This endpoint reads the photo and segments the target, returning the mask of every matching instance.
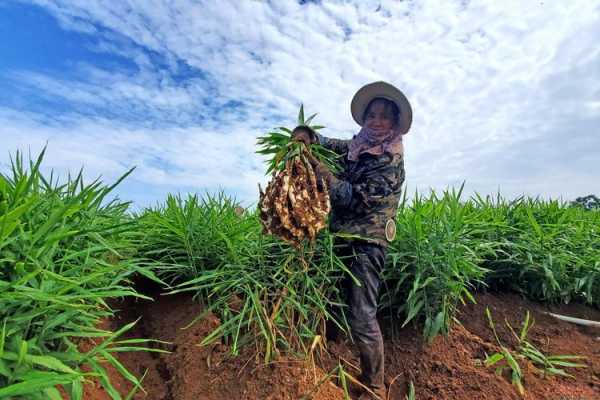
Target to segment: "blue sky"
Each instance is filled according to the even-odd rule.
[[[277,125],[293,125],[300,102],[311,112],[320,112],[317,121],[328,127],[322,132],[331,137],[349,138],[358,130],[349,113],[350,98],[362,84],[384,79],[404,90],[414,109],[414,125],[405,139],[407,192],[439,190],[466,182],[466,193],[501,194],[509,198],[522,195],[569,199],[600,191],[597,163],[600,146],[600,1],[547,2],[497,1],[330,1],[326,2],[266,1],[171,1],[45,0],[33,1],[0,1],[0,168],[6,168],[10,154],[19,149],[36,153],[48,142],[46,168],[65,174],[84,166],[87,177],[113,181],[134,165],[137,169],[118,189],[119,196],[141,207],[163,201],[167,193],[210,192],[222,190],[247,204],[257,201],[258,183],[266,184],[262,160],[254,154],[256,137]]]

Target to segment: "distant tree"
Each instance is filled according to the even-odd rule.
[[[573,201],[571,203],[572,206],[577,206],[582,207],[587,210],[600,210],[600,198],[599,198],[592,194],[586,196],[577,198]]]

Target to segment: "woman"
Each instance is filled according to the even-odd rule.
[[[336,177],[322,165],[316,165],[318,171],[328,180],[332,207],[330,226],[331,231],[359,235],[361,239],[346,240],[337,252],[340,257],[349,256],[348,266],[353,275],[362,283],[360,287],[348,278],[345,283],[346,301],[349,307],[349,322],[352,335],[359,348],[362,372],[360,379],[377,397],[365,392],[361,399],[375,398],[387,399],[384,381],[384,352],[382,336],[376,316],[380,283],[380,274],[384,266],[387,246],[395,237],[395,219],[405,175],[404,170],[402,136],[409,131],[412,120],[412,111],[409,102],[400,90],[385,82],[374,82],[359,89],[351,102],[352,117],[363,128],[350,140],[342,140],[323,137],[305,126],[298,126],[293,133],[294,139],[307,143],[318,143],[342,156],[343,171]]]

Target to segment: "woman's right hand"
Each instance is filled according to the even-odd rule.
[[[307,146],[311,144],[317,143],[317,140],[315,132],[307,126],[300,125],[295,128],[292,133],[292,140],[297,141],[303,142]]]

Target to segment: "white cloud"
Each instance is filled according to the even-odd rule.
[[[197,128],[174,128],[159,130],[137,129],[108,120],[78,121],[73,125],[69,122],[49,125],[45,120],[36,119],[34,115],[25,115],[0,108],[0,121],[4,122],[0,131],[3,138],[2,146],[10,150],[19,149],[29,152],[35,157],[44,146],[48,146],[44,164],[45,171],[54,170],[64,175],[65,171],[75,171],[83,167],[87,179],[92,180],[101,175],[106,183],[114,181],[132,167],[136,167],[135,173],[125,181],[119,191],[122,198],[136,198],[143,206],[165,198],[168,192],[197,192],[225,190],[247,205],[255,201],[258,181],[266,183],[261,162],[257,157],[250,156],[254,150],[254,138],[244,131],[234,127],[225,135],[218,132],[201,130]],[[128,185],[135,186],[137,191],[127,190]],[[72,129],[64,129],[65,123],[69,124]],[[1,157],[8,159],[8,153]]]
[[[291,122],[301,101],[309,111],[318,111],[331,136],[349,137],[357,130],[349,114],[350,97],[362,84],[383,78],[403,89],[414,107],[414,126],[406,138],[407,188],[443,188],[466,179],[468,191],[495,192],[498,188],[509,197],[519,194],[572,197],[598,191],[597,178],[587,171],[596,168],[592,145],[599,145],[595,135],[600,125],[600,110],[596,105],[600,90],[600,49],[595,42],[600,35],[600,13],[598,3],[588,1],[558,2],[440,2],[436,1],[326,2],[301,6],[295,2],[190,2],[186,1],[128,2],[77,0],[35,1],[57,16],[64,28],[90,32],[95,23],[167,59],[168,68],[158,67],[142,52],[106,36],[98,49],[130,57],[140,68],[139,72],[103,71],[92,67],[76,81],[26,71],[16,72],[11,76],[47,96],[59,96],[72,103],[134,110],[135,115],[172,124],[166,131],[132,126],[126,121],[132,113],[119,114],[125,121],[97,121],[89,117],[79,117],[68,133],[80,146],[68,147],[73,152],[89,147],[81,162],[110,166],[115,160],[134,159],[147,166],[136,172],[136,179],[165,187],[211,187],[218,181],[231,181],[230,187],[251,198],[261,171],[249,173],[247,167],[260,165],[254,154],[254,138],[286,115]],[[13,145],[51,137],[62,144],[64,135],[38,124],[29,127]],[[178,61],[204,72],[206,79],[173,80]],[[230,100],[242,102],[243,115],[219,109]],[[148,161],[158,156],[175,167],[151,166]],[[197,106],[205,102],[217,106],[205,111]],[[193,116],[206,111],[208,119],[199,121]],[[554,180],[543,174],[553,170]]]

